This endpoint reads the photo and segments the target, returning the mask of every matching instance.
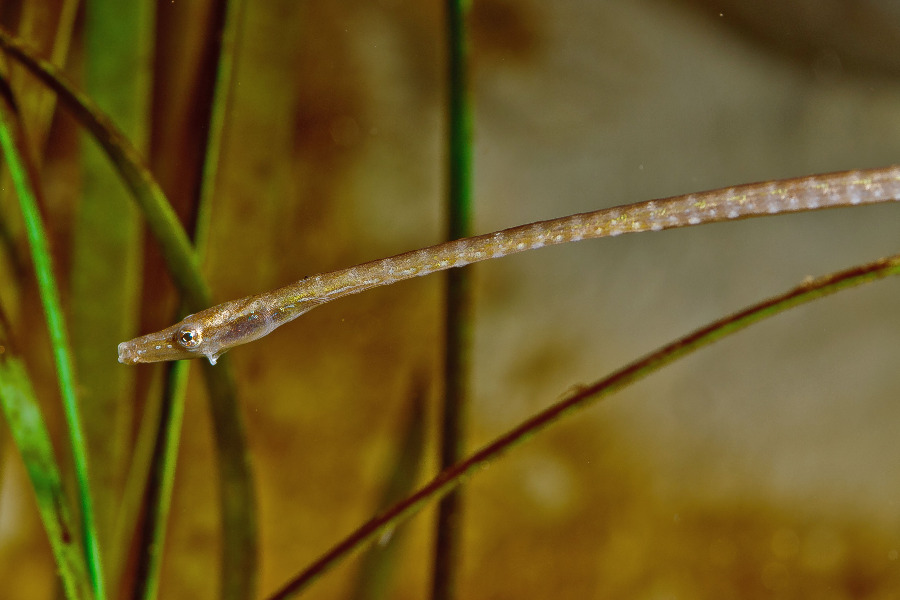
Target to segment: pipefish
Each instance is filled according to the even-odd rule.
[[[228,349],[261,338],[280,326],[324,303],[369,289],[444,270],[547,246],[582,240],[764,216],[900,200],[900,164],[884,168],[848,171],[748,184],[613,207],[519,226],[490,233],[452,241],[335,271],[306,277],[292,284],[270,291],[223,303],[188,316],[174,326],[118,344],[119,362],[129,364],[207,357],[212,364]]]

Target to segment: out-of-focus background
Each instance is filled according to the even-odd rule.
[[[467,483],[461,598],[894,598],[900,589],[900,458],[895,427],[900,418],[898,282],[885,281],[804,307],[717,344],[534,438]],[[870,0],[607,0],[473,0],[471,78],[475,111],[475,227],[478,233],[591,209],[753,181],[895,163],[900,155],[900,12],[894,2]],[[442,241],[444,17],[439,3],[398,0],[326,2],[248,1],[240,34],[233,91],[205,265],[217,302],[262,291],[300,278]],[[477,265],[470,450],[474,450],[566,393],[705,323],[815,276],[898,252],[898,207],[890,205],[757,220],[565,245]],[[433,475],[441,345],[441,276],[431,276],[327,304],[254,344],[232,350],[259,494],[261,538],[261,594],[271,592],[375,511],[418,377],[428,382],[429,445],[422,478]],[[161,2],[156,5],[148,151],[153,170],[176,203],[193,194],[187,139],[198,134],[191,109],[194,69],[203,56],[207,2]],[[219,539],[210,425],[198,372],[193,373],[161,585],[162,598],[214,598]],[[54,569],[18,456],[5,438],[0,509],[0,593],[5,598],[51,597]],[[66,269],[79,205],[77,127],[57,116],[47,144],[45,170],[58,265]],[[429,582],[433,509],[418,514],[403,540],[389,598],[422,598]],[[135,288],[149,303],[132,334],[163,327],[175,303],[152,260]],[[317,583],[309,598],[346,598],[359,565],[352,559]],[[79,78],[86,48],[78,20],[66,70]],[[127,407],[153,367],[141,367],[120,402],[139,422],[140,407]],[[41,328],[35,297],[24,284],[19,301],[26,320]],[[34,373],[48,373],[41,393],[54,396],[50,358],[34,352]],[[0,13],[11,28],[22,11],[2,2]],[[109,347],[109,370],[125,369]],[[95,451],[91,463],[103,465],[114,458]]]

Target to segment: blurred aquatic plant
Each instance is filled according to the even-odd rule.
[[[22,2],[17,15],[5,15],[4,25],[28,40],[0,32],[0,44],[11,59],[6,72],[0,138],[6,174],[24,217],[21,229],[8,201],[2,208],[7,249],[15,264],[23,238],[27,240],[46,321],[2,319],[0,366],[0,403],[14,443],[25,465],[66,598],[157,597],[164,584],[162,573],[178,455],[183,432],[189,363],[137,372],[115,365],[114,343],[173,319],[180,312],[202,310],[212,301],[201,267],[217,192],[240,31],[244,17],[243,2],[214,2],[185,9],[203,22],[202,35],[188,43],[185,24],[152,3],[85,2],[82,28],[71,44],[78,2]],[[402,519],[442,497],[514,445],[593,402],[687,354],[762,319],[839,290],[898,274],[900,259],[893,257],[826,276],[728,317],[677,340],[592,385],[580,389],[464,458],[460,454],[417,492],[409,493],[424,452],[421,390],[416,389],[417,407],[405,432],[386,498],[407,494],[304,569],[272,595],[273,599],[293,596],[364,543],[390,538]],[[217,585],[201,575],[211,597],[248,598],[258,596],[258,511],[235,374],[226,358],[214,368],[203,363],[218,471],[221,548]],[[448,185],[467,214],[472,146],[467,109],[458,107],[450,148],[455,161]],[[80,167],[78,202],[54,204],[42,190],[41,169],[61,154]],[[77,127],[56,116],[56,139],[66,146],[66,132],[85,130],[91,142],[61,148],[45,147],[52,106],[59,102],[59,115],[74,114]],[[358,590],[383,586],[398,564],[392,560],[364,569]],[[13,313],[28,296],[31,278],[4,282],[3,302],[12,297]],[[45,382],[56,381],[69,435],[53,437],[54,390]],[[458,13],[447,31],[452,43],[464,44],[463,3],[448,2]],[[465,69],[448,76],[449,97],[464,98]],[[159,64],[166,45],[178,43],[187,59]],[[177,129],[183,161],[151,147],[165,148]],[[356,135],[352,121],[327,133],[342,143]],[[439,560],[444,582],[461,577],[455,562]],[[50,351],[28,334],[38,328],[49,331]],[[158,246],[144,246],[140,224],[145,222]],[[445,535],[458,533],[459,523],[452,519],[442,521]],[[164,268],[178,290],[178,299],[162,284]],[[73,84],[61,72],[83,72],[82,85]],[[452,426],[443,445],[462,446]],[[450,325],[451,333],[472,326],[463,319]],[[58,440],[66,458],[58,460],[50,439]],[[250,388],[256,383],[252,368],[242,371]],[[466,370],[447,370],[455,386]],[[448,583],[438,583],[435,598],[447,593]],[[461,224],[450,235],[464,235],[469,225]],[[274,469],[291,470],[290,456]],[[448,341],[447,353],[466,352]],[[65,486],[73,478],[76,503]],[[153,166],[167,176],[159,183]],[[0,302],[0,316],[9,310]]]

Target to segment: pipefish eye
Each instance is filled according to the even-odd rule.
[[[202,335],[201,330],[192,326],[188,326],[179,330],[176,335],[176,341],[182,346],[187,349],[193,349],[199,346],[202,340]]]

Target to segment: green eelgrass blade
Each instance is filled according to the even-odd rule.
[[[447,240],[471,236],[472,208],[472,121],[467,82],[467,64],[468,44],[466,22],[469,2],[465,0],[446,0],[448,62],[447,67],[447,150],[448,172],[447,207]],[[447,273],[445,308],[444,395],[440,445],[440,468],[445,469],[462,459],[465,442],[465,422],[467,411],[467,391],[471,368],[470,364],[472,299],[470,269],[454,269]],[[460,562],[461,542],[462,498],[458,490],[444,497],[439,505],[437,518],[431,596],[435,600],[454,598]]]
[[[80,2],[79,0],[63,0],[54,2],[21,2],[21,14],[17,29],[19,35],[37,45],[53,64],[60,65],[65,63],[68,56]],[[10,73],[11,87],[17,91],[17,98],[20,108],[20,116],[26,127],[29,138],[29,147],[34,148],[38,155],[36,159],[39,165],[41,161],[41,151],[44,147],[49,133],[56,104],[56,96],[19,68]]]
[[[155,179],[144,165],[140,154],[127,138],[98,107],[95,103],[69,83],[63,74],[51,64],[38,58],[19,40],[7,32],[0,30],[0,46],[35,76],[54,91],[62,102],[102,147],[131,191],[162,251],[163,256],[173,278],[190,310],[201,310],[210,305],[210,292],[201,274],[190,242],[178,218]]]
[[[135,597],[150,600],[156,599],[161,559],[159,549],[163,547],[174,479],[184,408],[186,384],[190,361],[181,361],[172,367],[167,373],[167,387],[154,452],[152,479],[148,488],[148,514],[144,528],[144,543],[136,581]],[[215,86],[210,98],[208,135],[205,141],[204,161],[198,202],[194,244],[198,258],[204,255],[221,151],[232,84],[235,48],[244,5],[243,0],[215,3],[211,39],[220,40]],[[223,599],[253,598],[257,577],[255,539],[243,539],[239,536],[226,536],[224,548],[224,564],[242,564],[242,568],[223,569],[221,586]],[[253,497],[233,495],[237,508],[248,518],[253,518],[253,512],[239,507],[252,505]],[[227,447],[219,450],[223,460],[232,449]],[[243,461],[244,457],[236,456],[228,460]]]
[[[245,0],[229,0],[224,2],[225,6],[218,5],[217,10],[222,12],[220,28],[212,33],[220,41],[215,86],[211,100],[208,134],[206,142],[197,213],[197,227],[195,233],[195,247],[200,255],[204,254],[213,199],[218,181],[218,173],[227,121],[227,115],[231,100],[234,82],[235,57],[239,41],[240,28],[243,21]]]
[[[165,533],[171,502],[184,409],[184,401],[189,371],[189,362],[181,361],[167,368],[166,383],[153,455],[152,467],[147,488],[147,502],[148,512],[143,523],[142,543],[139,553],[133,598],[149,600],[157,598],[162,553],[165,546]]]
[[[63,0],[58,3],[36,2],[22,3],[18,24],[18,29],[22,35],[38,44],[54,64],[63,64],[69,51],[79,0]],[[17,98],[20,108],[20,117],[25,125],[30,147],[36,150],[35,160],[40,164],[42,158],[40,150],[44,148],[55,108],[56,96],[32,77],[24,69],[9,66],[4,56],[1,69],[7,74],[12,88],[17,90]],[[23,236],[19,220],[4,214],[0,219],[0,244],[16,267],[25,270],[26,261],[21,255],[16,240],[21,240]],[[0,175],[0,184],[4,189],[12,187],[7,173],[3,171]]]
[[[128,192],[100,149],[87,139],[82,140],[83,185],[73,227],[69,301],[73,347],[80,384],[92,400],[83,407],[90,457],[104,457],[92,462],[92,486],[98,517],[97,525],[106,553],[107,577],[114,590],[127,547],[113,547],[114,531],[130,449],[135,403],[122,401],[133,391],[135,369],[110,368],[111,348],[133,335],[140,306],[140,261],[143,242],[138,210],[128,198]],[[151,93],[153,3],[143,0],[123,3],[112,0],[93,0],[84,7],[85,82],[92,99],[104,108],[141,148],[147,145]]]
[[[225,600],[250,600],[255,597],[258,577],[258,553],[257,549],[255,499],[249,475],[250,471],[249,458],[244,446],[231,443],[231,439],[244,440],[243,423],[238,419],[228,417],[231,413],[240,414],[233,373],[230,369],[224,375],[214,380],[215,368],[203,361],[202,368],[209,383],[211,395],[222,407],[213,407],[211,411],[215,430],[220,433],[215,439],[217,453],[221,460],[223,470],[221,477],[224,482],[220,487],[224,527],[232,531],[223,539],[223,563],[226,567],[221,574],[221,597]],[[215,88],[212,93],[208,131],[198,204],[195,244],[201,254],[206,246],[217,177],[232,91],[236,49],[245,6],[244,0],[223,0],[217,4],[218,17],[212,36],[219,41]],[[230,483],[242,481],[247,485],[234,485]]]
[[[408,495],[414,488],[423,464],[426,438],[426,388],[423,380],[416,380],[412,391],[409,414],[403,431],[403,435],[392,462],[387,484],[378,503],[378,511],[382,510]],[[387,597],[390,578],[396,567],[396,560],[404,528],[402,524],[388,532],[383,539],[370,546],[360,560],[360,567],[354,591],[348,596],[356,600],[376,600]]]
[[[140,543],[135,540],[136,532],[151,510],[145,508],[151,470],[152,458],[154,452],[164,404],[168,400],[163,395],[163,379],[155,376],[149,383],[145,395],[146,399],[140,418],[141,422],[134,442],[123,492],[118,509],[113,542],[116,553],[110,553],[115,563],[111,565],[107,559],[107,572],[114,574],[109,577],[109,581],[115,581],[121,585],[126,565],[121,562],[132,557],[130,550],[136,546],[141,552]]]
[[[240,414],[233,369],[227,361],[228,369],[221,370],[222,360],[229,357],[221,357],[215,366],[206,361],[200,361],[213,405],[211,415],[215,434],[214,441],[219,462],[219,491],[223,525],[223,583],[234,582],[241,587],[221,590],[221,598],[252,598],[256,577],[257,552],[256,507],[250,466],[242,420],[235,416]],[[235,570],[245,570],[234,574]]]
[[[900,275],[900,254],[805,282],[799,287],[714,322],[670,343],[589,386],[585,386],[517,426],[459,463],[443,471],[415,493],[369,521],[332,548],[267,600],[281,600],[295,596],[304,590],[316,579],[361,545],[412,515],[427,503],[444,496],[470,476],[498,458],[505,452],[566,417],[628,386],[673,362],[722,338],[744,329],[753,324],[824,296],[891,276]]]
[[[60,472],[54,456],[51,441],[38,407],[30,381],[23,365],[18,359],[5,352],[0,358],[0,404],[16,445],[21,455],[34,491],[40,516],[44,525],[67,598],[71,600],[90,600],[93,596],[82,549],[79,544],[73,542],[78,527],[72,521],[70,505],[62,487]]]
[[[7,164],[19,202],[24,221],[52,346],[65,417],[67,422],[81,514],[82,537],[88,570],[95,596],[100,600],[105,598],[104,580],[88,471],[87,448],[79,412],[72,356],[50,255],[49,245],[38,209],[36,178],[28,163],[28,154],[23,143],[24,138],[13,109],[5,97],[0,110],[0,147]]]
[[[132,192],[162,250],[163,256],[189,310],[198,311],[210,305],[210,295],[186,234],[161,189],[147,168],[143,165],[139,154],[125,137],[91,100],[76,90],[56,68],[35,57],[13,36],[0,29],[0,46],[58,94],[59,98],[104,149]],[[206,363],[203,370],[208,389],[218,458],[220,500],[222,505],[223,557],[223,577],[232,577],[256,562],[257,539],[253,482],[239,410],[233,372],[228,357],[222,357],[213,370]]]

